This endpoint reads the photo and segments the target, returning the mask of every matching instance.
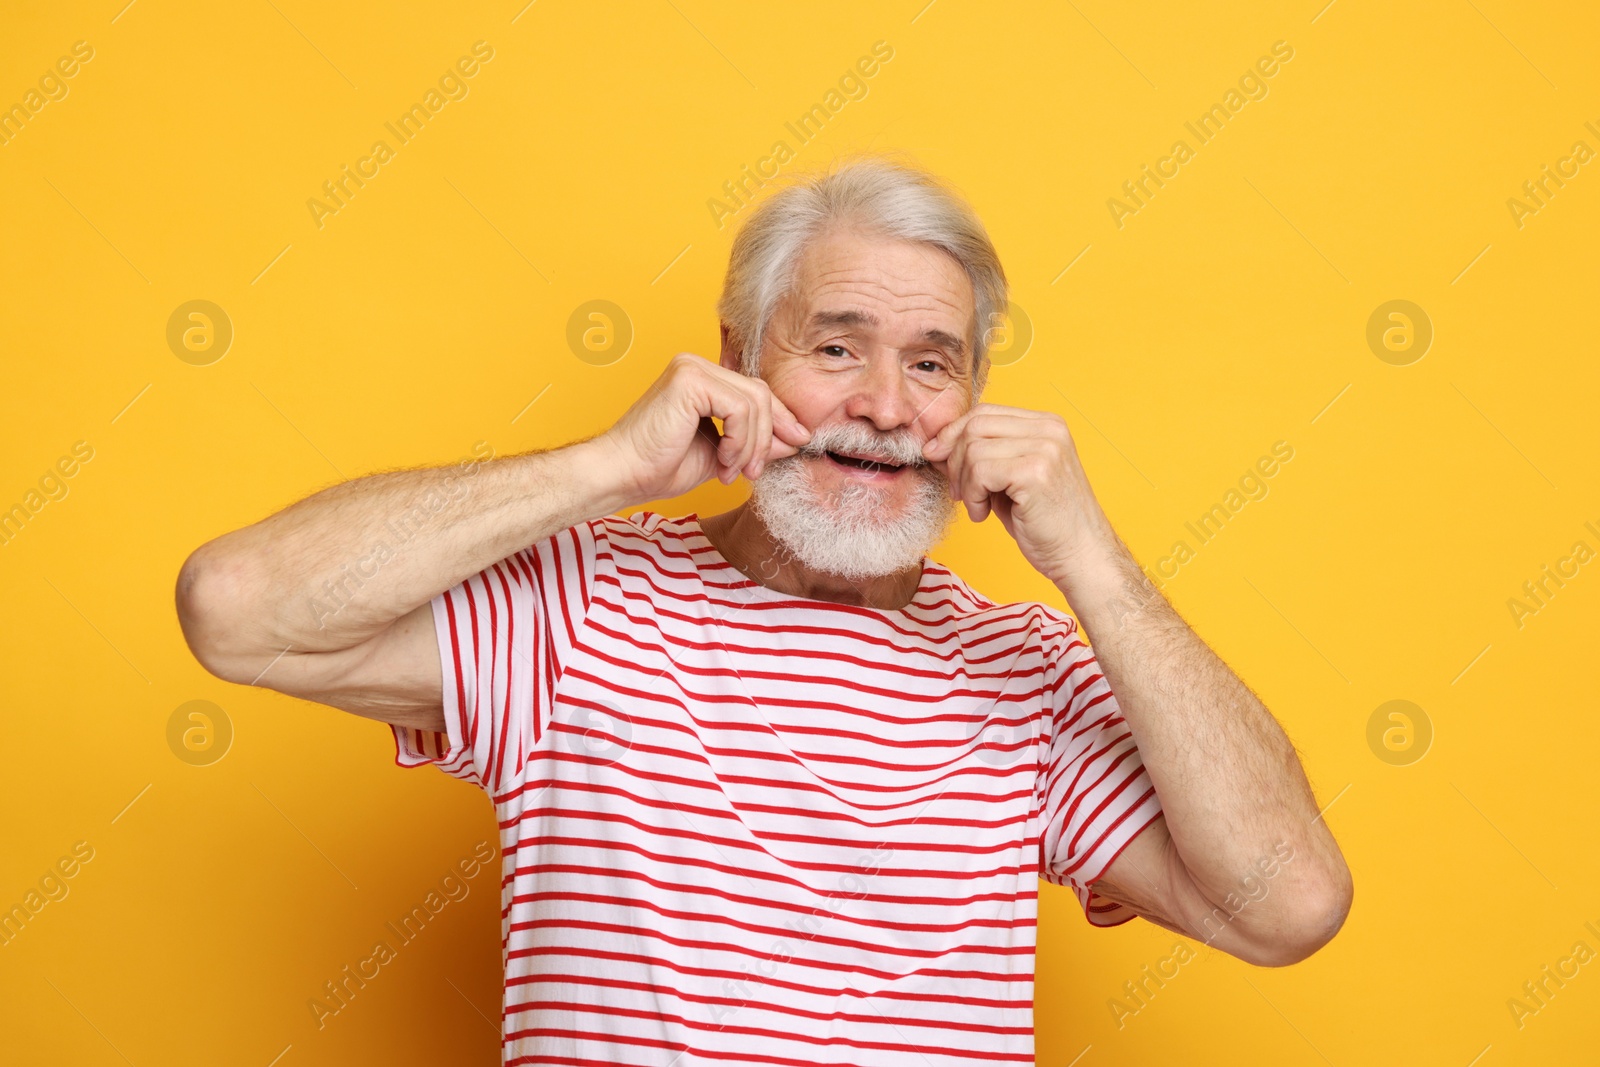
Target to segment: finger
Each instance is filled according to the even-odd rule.
[[[960,500],[964,498],[965,484],[972,460],[972,449],[976,441],[968,432],[957,433],[950,443],[950,452],[947,460],[949,471],[951,494],[953,499]]]
[[[715,449],[719,480],[728,485],[743,464],[740,455],[749,439],[751,416],[751,402],[748,396],[732,382],[713,374],[706,377],[698,406],[702,416],[708,415],[720,419],[723,425]]]
[[[761,384],[756,387],[755,422],[752,444],[752,453],[748,463],[743,468],[746,477],[753,481],[760,475],[773,441],[773,413],[772,406],[776,399],[765,385]]]
[[[962,436],[956,436],[950,441],[943,461],[946,468],[949,494],[952,500],[960,499],[960,486],[965,466],[966,441]]]
[[[1006,499],[1018,473],[1018,461],[1032,453],[1029,441],[1016,439],[962,439],[962,470],[958,499],[963,500],[974,523],[984,521],[997,499]]]
[[[800,451],[797,447],[788,444],[775,434],[772,440],[767,457],[763,462],[763,468],[773,460],[798,455]]]
[[[953,450],[955,440],[963,437],[973,439],[1027,439],[1042,436],[1047,433],[1043,424],[1056,418],[1048,413],[1027,412],[1023,409],[993,409],[986,405],[979,405],[983,410],[975,409],[963,415],[937,435],[937,440],[948,440],[947,447]],[[935,449],[934,456],[941,450]]]
[[[1044,446],[1036,437],[1013,438],[1009,437],[966,437],[960,443],[962,453],[968,465],[976,461],[991,462],[998,460],[1006,460],[1039,453]]]
[[[735,387],[747,400],[748,422],[744,425],[745,435],[741,441],[739,451],[730,463],[736,477],[741,472],[753,480],[759,473],[760,466],[764,464],[773,440],[772,403],[775,399],[764,381],[737,374],[732,381]]]
[[[729,414],[724,420],[724,437],[718,459],[727,469],[726,482],[731,482],[746,463],[754,450],[754,438],[757,420],[755,401],[743,390],[735,387],[730,390],[731,394]]]
[[[952,498],[963,503],[972,521],[981,522],[987,515],[988,492],[981,485],[976,476],[982,459],[973,452],[974,442],[964,435],[956,439],[951,460],[951,468],[954,473],[951,484]]]
[[[812,433],[777,396],[769,390],[773,415],[772,426],[774,435],[787,445],[797,446],[806,444],[810,439]]]
[[[747,392],[744,398],[744,410],[739,430],[740,436],[737,449],[729,462],[731,477],[730,482],[737,477],[740,471],[747,469],[757,453],[758,449],[765,447],[767,439],[761,436],[760,425],[760,403],[758,399]]]
[[[980,405],[958,416],[925,443],[923,448],[925,459],[948,459],[953,453],[955,444],[961,437],[967,423],[985,405]]]
[[[764,380],[752,378],[719,366],[706,364],[706,368],[713,376],[758,399],[758,410],[765,406],[769,429],[756,439],[766,448],[757,448],[763,467],[770,458],[780,458],[796,454],[799,446],[810,440],[811,432],[771,390]]]
[[[712,417],[704,415],[699,421],[696,438],[693,447],[705,456],[712,473],[727,485],[726,467],[720,459],[723,436]]]
[[[696,439],[693,443],[692,448],[706,455],[714,470],[717,465],[717,453],[721,440],[721,434],[715,421],[709,416],[701,416],[698,422]]]
[[[988,403],[980,405],[992,414],[1031,420],[1050,419],[1058,417],[1052,412]]]

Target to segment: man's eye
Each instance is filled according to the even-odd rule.
[[[820,350],[826,353],[830,353],[830,351],[836,351],[840,353],[847,353],[847,350],[843,346],[835,344],[823,345]]]
[[[944,369],[942,363],[934,360],[925,360],[919,362],[918,366],[924,366],[929,367],[933,370],[936,371]]]

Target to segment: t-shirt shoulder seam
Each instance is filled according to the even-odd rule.
[[[581,617],[576,620],[572,628],[572,644],[574,648],[582,643],[588,632],[598,592],[598,582],[601,575],[606,574],[614,578],[615,568],[611,536],[618,531],[614,524],[620,523],[627,527],[633,524],[616,516],[606,515],[576,525],[568,531],[573,537],[573,548],[578,554],[578,570],[582,571],[582,546],[577,534],[577,525],[586,526],[593,546],[593,566],[588,576],[585,600]],[[565,664],[560,662],[557,666],[557,680],[565,673]]]
[[[1077,629],[1076,620],[1069,614],[1038,600],[1000,602],[987,597],[977,591],[951,568],[930,558],[928,562],[931,568],[937,571],[937,577],[948,578],[953,587],[971,602],[973,614],[1012,609],[1036,609],[1045,622],[1066,627],[1068,634]]]

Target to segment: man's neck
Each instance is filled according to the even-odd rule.
[[[777,541],[747,502],[731,511],[699,520],[702,531],[719,553],[751,580],[782,593],[817,600],[889,610],[901,610],[910,603],[920,585],[923,564],[884,576],[854,580],[809,568]]]

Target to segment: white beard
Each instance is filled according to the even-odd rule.
[[[920,445],[909,431],[884,437],[856,423],[818,429],[797,455],[771,461],[753,483],[752,506],[774,540],[808,568],[852,580],[885,576],[919,565],[926,553],[943,540],[957,515],[958,503],[950,499],[947,478],[923,459]],[[811,469],[821,463],[832,463],[825,450],[882,453],[897,462],[915,465],[897,477],[916,479],[902,515],[885,512],[883,502],[888,494],[903,491],[900,487],[855,483],[827,493],[815,487]]]

